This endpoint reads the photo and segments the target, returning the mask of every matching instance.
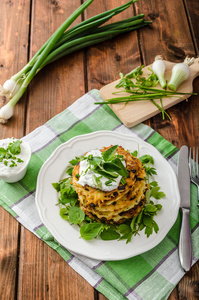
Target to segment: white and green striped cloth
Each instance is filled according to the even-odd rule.
[[[178,244],[180,225],[180,214],[178,217],[175,224],[160,244],[151,250],[147,252],[132,258],[120,261],[99,261],[87,258],[76,254],[72,254],[57,243],[47,229],[42,223],[38,214],[35,203],[35,196],[37,176],[42,165],[55,149],[61,144],[75,136],[101,130],[110,130],[115,131],[133,136],[137,136],[156,147],[160,152],[168,161],[176,172],[176,166],[178,155],[178,149],[145,124],[140,124],[130,129],[126,128],[115,115],[107,105],[94,105],[95,100],[102,101],[98,90],[93,90],[88,93],[79,99],[71,106],[50,120],[45,124],[23,138],[32,147],[32,155],[26,176],[19,183],[9,184],[0,179],[0,204],[20,222],[24,226],[45,242],[62,256],[65,261],[94,287],[109,299],[134,299],[155,300],[166,299],[182,277],[184,273],[179,264],[178,251]],[[192,203],[190,217],[193,245],[193,264],[199,259],[199,242],[198,235],[199,229],[197,203],[197,194],[196,187],[192,185],[191,190],[191,199]]]

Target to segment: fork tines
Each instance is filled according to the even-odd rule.
[[[193,150],[190,148],[189,155],[189,159],[190,173],[192,178],[197,177],[199,176],[198,161],[198,156],[199,152],[198,147],[193,147]],[[192,152],[193,152],[193,156],[192,157]],[[192,161],[191,156],[193,159]]]

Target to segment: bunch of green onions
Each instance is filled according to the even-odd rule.
[[[14,108],[17,103],[25,92],[29,84],[36,74],[48,64],[55,61],[60,58],[75,51],[110,39],[122,33],[128,32],[145,26],[152,22],[150,22],[143,20],[144,14],[138,15],[125,20],[102,26],[107,21],[117,14],[130,7],[130,5],[139,0],[132,0],[125,4],[114,9],[107,11],[83,21],[77,25],[68,30],[68,28],[74,21],[94,0],[86,0],[76,11],[69,16],[66,20],[55,32],[27,64],[24,68],[5,82],[3,86],[0,86],[0,95],[5,95],[10,101],[0,109],[0,123],[5,123],[13,114]]]
[[[116,85],[116,88],[123,88],[118,91],[112,94],[126,93],[126,95],[121,97],[110,98],[103,102],[95,102],[95,104],[112,104],[123,103],[127,104],[128,102],[145,101],[147,100],[154,104],[160,111],[162,114],[163,121],[165,119],[165,115],[170,119],[171,119],[168,113],[164,110],[162,98],[169,98],[178,96],[178,97],[186,99],[187,96],[193,95],[197,95],[197,93],[185,93],[173,91],[162,89],[154,88],[158,82],[158,78],[150,68],[149,70],[153,72],[147,79],[142,77],[143,81],[143,85],[139,79],[142,74],[142,69],[144,66],[140,67],[137,67],[128,74],[124,76],[120,72],[121,79],[118,85]],[[130,81],[133,77],[136,81]],[[157,103],[156,100],[160,100],[160,104]]]

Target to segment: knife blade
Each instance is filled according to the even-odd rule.
[[[182,267],[186,272],[190,269],[192,262],[192,247],[191,234],[189,218],[190,206],[190,183],[191,185],[190,176],[190,172],[189,168],[188,155],[189,151],[187,146],[182,146],[179,153],[178,166],[178,182],[181,200],[180,206],[181,208],[182,214],[182,218],[180,234],[179,243],[179,255],[180,263]]]

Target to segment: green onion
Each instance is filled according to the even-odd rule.
[[[181,84],[184,81],[190,76],[190,71],[189,66],[193,64],[194,62],[194,58],[185,58],[184,62],[182,63],[175,64],[172,70],[172,74],[170,80],[168,84],[168,88],[173,91],[176,91],[177,89]]]
[[[4,83],[3,87],[0,86],[0,95],[5,95],[10,101],[0,109],[0,123],[5,123],[13,114],[15,105],[20,99],[26,90],[29,84],[36,74],[45,66],[68,54],[78,50],[110,39],[120,34],[144,27],[151,23],[143,20],[144,14],[138,15],[125,20],[102,26],[106,22],[115,15],[130,7],[130,5],[138,0],[132,0],[123,5],[108,11],[102,13],[83,21],[79,24],[69,29],[68,28],[73,22],[94,0],[86,0],[76,11],[69,16],[63,24],[59,27],[26,65],[16,74]]]
[[[165,89],[167,85],[164,75],[165,71],[165,64],[163,60],[161,55],[157,55],[155,58],[155,60],[152,65],[153,72],[156,74],[159,80],[159,82],[162,88]]]
[[[164,90],[166,89],[159,89],[152,87],[157,84],[156,76],[153,71],[149,69],[152,73],[147,78],[141,77],[142,73],[143,66],[136,68],[132,71],[124,76],[121,72],[120,74],[121,80],[116,86],[116,88],[123,88],[119,91],[112,93],[115,94],[122,93],[131,94],[129,97],[129,95],[107,99],[103,102],[95,102],[95,104],[101,104],[99,105],[107,104],[111,104],[124,103],[140,101],[150,101],[161,111],[163,119],[165,118],[165,114],[169,119],[171,119],[169,115],[164,111],[162,99],[165,98],[169,98],[178,96],[181,98],[185,98],[189,95],[198,95],[195,93],[186,93]],[[160,100],[160,105],[154,100]],[[134,82],[129,78],[134,78],[136,82]]]

